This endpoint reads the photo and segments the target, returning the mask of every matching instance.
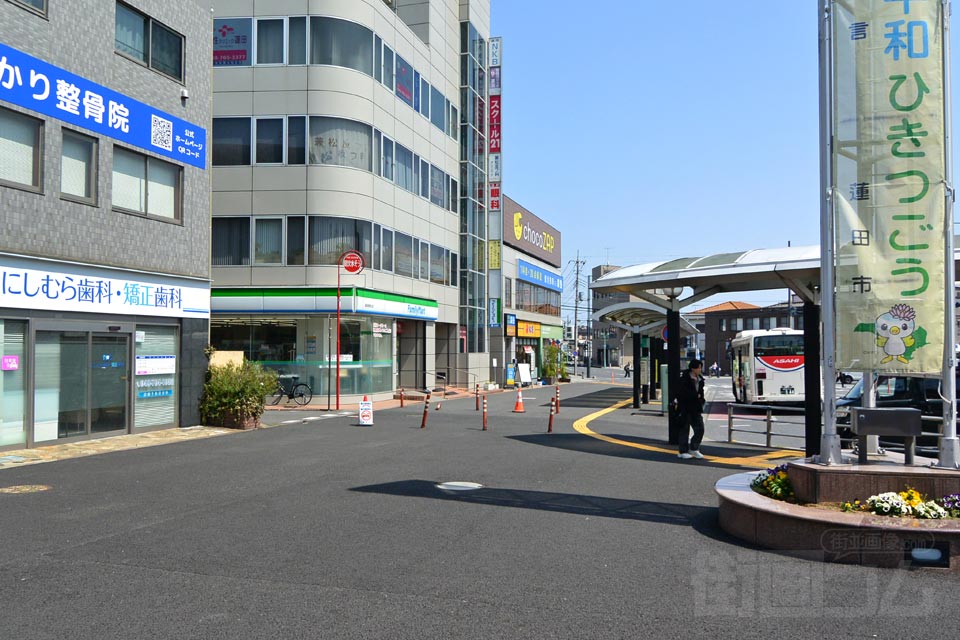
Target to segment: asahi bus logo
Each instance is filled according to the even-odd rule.
[[[528,224],[523,223],[522,219],[523,215],[521,212],[514,212],[514,234],[518,242],[522,240],[531,243],[536,247],[548,252],[552,253],[555,246],[555,240],[553,236],[545,232],[539,232],[535,230]]]
[[[795,371],[804,367],[804,355],[787,355],[785,356],[756,356],[761,363],[770,368],[779,371]]]

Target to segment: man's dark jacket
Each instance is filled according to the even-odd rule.
[[[679,413],[684,414],[701,414],[705,400],[704,395],[704,380],[702,375],[696,383],[691,375],[690,370],[685,370],[681,376],[679,381],[677,393],[678,409]]]

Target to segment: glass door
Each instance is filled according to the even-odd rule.
[[[126,430],[128,421],[129,372],[130,371],[128,336],[111,334],[107,335],[93,334],[91,341],[90,418],[90,433]]]

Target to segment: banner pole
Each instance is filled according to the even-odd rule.
[[[950,24],[951,0],[941,0],[942,30],[944,125],[945,215],[944,221],[945,247],[945,262],[944,295],[945,307],[944,330],[944,360],[942,378],[944,430],[939,443],[939,467],[960,468],[960,442],[957,437],[956,414],[956,309],[954,241],[954,203],[955,197],[952,179],[952,97],[950,51]]]
[[[832,116],[834,107],[831,32],[832,28],[831,9],[832,0],[821,0],[818,19],[819,29],[820,138],[821,238],[821,280],[820,284],[822,336],[821,368],[823,379],[823,411],[824,427],[821,437],[820,454],[813,459],[819,463],[829,465],[842,463],[841,444],[836,428],[835,413],[835,337],[834,243],[833,152],[833,131]]]

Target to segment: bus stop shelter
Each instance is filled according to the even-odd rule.
[[[789,289],[803,301],[804,333],[804,349],[807,362],[820,362],[819,310],[820,246],[816,245],[775,249],[760,249],[628,266],[608,273],[591,283],[590,288],[598,293],[622,292],[638,298],[659,310],[665,317],[668,335],[681,335],[680,313],[683,308],[717,294],[742,291]],[[806,455],[819,454],[821,429],[820,366],[806,366],[805,371],[805,425]],[[680,372],[680,341],[667,341],[668,376],[672,380],[678,379]],[[670,416],[669,443],[678,443],[678,426],[675,418]],[[639,315],[631,320],[623,315],[624,323],[639,329],[645,319]],[[668,387],[672,402],[676,389]]]
[[[646,377],[652,382],[648,385],[643,385],[639,367],[635,366],[635,374],[633,378],[633,407],[638,408],[642,402],[646,403],[652,395],[651,391],[655,388],[653,381],[657,380],[658,373],[655,363],[663,352],[662,345],[664,335],[669,336],[667,311],[664,307],[646,302],[632,301],[607,306],[594,312],[591,316],[592,322],[603,322],[631,332],[633,340],[633,351],[636,363],[641,360],[636,358],[643,352],[642,341],[645,336],[656,347],[650,347],[649,368]],[[679,336],[695,335],[698,329],[680,316],[679,321]]]

